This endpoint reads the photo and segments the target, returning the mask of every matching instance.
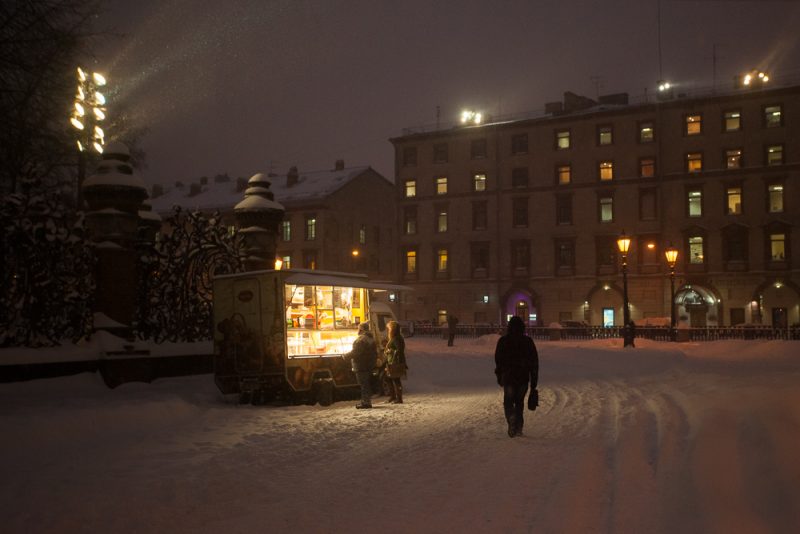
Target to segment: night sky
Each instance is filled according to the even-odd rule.
[[[632,97],[654,91],[659,76],[657,0],[402,1],[398,0],[110,0],[97,22],[97,29],[118,34],[97,43],[95,68],[107,74],[110,84],[110,113],[119,101],[134,112],[134,122],[150,129],[142,143],[149,167],[141,173],[146,182],[170,184],[225,172],[233,176],[249,176],[262,170],[283,173],[294,164],[302,171],[329,169],[341,157],[348,166],[369,165],[393,180],[393,150],[388,140],[407,127],[436,123],[436,107],[440,106],[442,123],[455,120],[462,107],[474,108],[495,115],[538,110],[568,90],[591,97],[601,94],[628,92]],[[768,69],[774,79],[800,83],[800,1],[717,1],[661,0],[662,76],[689,89],[712,85],[713,49],[716,53],[718,83],[728,83],[735,73],[752,68]]]

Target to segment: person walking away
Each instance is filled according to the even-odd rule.
[[[537,349],[532,339],[524,333],[525,326],[521,318],[513,315],[509,320],[506,334],[499,339],[496,346],[495,357],[496,366],[495,371],[498,384],[503,387],[503,404],[505,417],[508,424],[508,437],[513,437],[522,435],[524,420],[524,399],[530,383],[531,393],[529,400],[529,409],[534,410],[538,404],[538,374],[539,366]]]
[[[361,322],[358,328],[358,335],[350,352],[344,355],[344,358],[350,360],[352,369],[356,376],[361,392],[361,402],[355,406],[358,409],[367,409],[372,408],[371,399],[371,378],[372,372],[377,362],[377,348],[371,332],[370,333],[369,321]]]
[[[392,320],[387,323],[388,335],[388,339],[385,350],[386,362],[386,374],[389,380],[392,389],[388,403],[395,403],[399,404],[403,403],[403,390],[401,379],[406,377],[408,368],[405,355],[405,343],[397,322]]]
[[[454,346],[454,340],[456,333],[456,328],[459,321],[454,315],[450,314],[447,319],[448,331],[448,346]]]

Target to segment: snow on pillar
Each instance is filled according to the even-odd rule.
[[[269,190],[271,183],[264,174],[259,173],[251,177],[244,195],[244,199],[235,206],[234,211],[239,233],[243,236],[246,256],[244,264],[247,271],[269,269],[273,269],[274,265],[277,245],[278,227],[283,219],[285,211],[284,206],[274,200],[274,194]]]
[[[141,222],[139,214],[143,201],[148,197],[143,181],[134,174],[128,149],[123,143],[113,142],[108,144],[95,174],[87,178],[82,185],[82,192],[88,207],[86,214],[87,231],[95,246],[97,269],[94,312],[103,314],[121,326],[131,327],[136,307],[137,274],[136,269],[137,264],[135,247]]]

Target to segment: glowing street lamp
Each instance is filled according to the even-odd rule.
[[[674,333],[676,325],[676,318],[674,302],[675,298],[674,280],[675,278],[675,268],[677,261],[679,250],[670,244],[665,250],[665,257],[670,270],[670,311],[672,340],[675,340]]]
[[[765,72],[758,69],[754,69],[740,76],[740,81],[741,85],[745,87],[754,87],[762,85],[770,81],[769,75]]]
[[[617,245],[622,257],[623,291],[623,335],[624,347],[633,346],[633,341],[630,329],[630,315],[628,295],[627,276],[627,257],[631,242],[631,238],[623,230],[617,241]]]

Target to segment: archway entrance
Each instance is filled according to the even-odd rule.
[[[536,298],[530,290],[519,288],[513,288],[508,291],[504,297],[503,312],[503,321],[507,322],[509,318],[515,315],[520,317],[527,325],[535,325],[539,324],[541,319],[539,313],[536,303]]]
[[[717,326],[719,323],[719,310],[720,306],[719,299],[715,296],[711,290],[703,286],[693,284],[684,286],[677,291],[675,297],[676,313],[679,322],[684,322],[693,327]]]

